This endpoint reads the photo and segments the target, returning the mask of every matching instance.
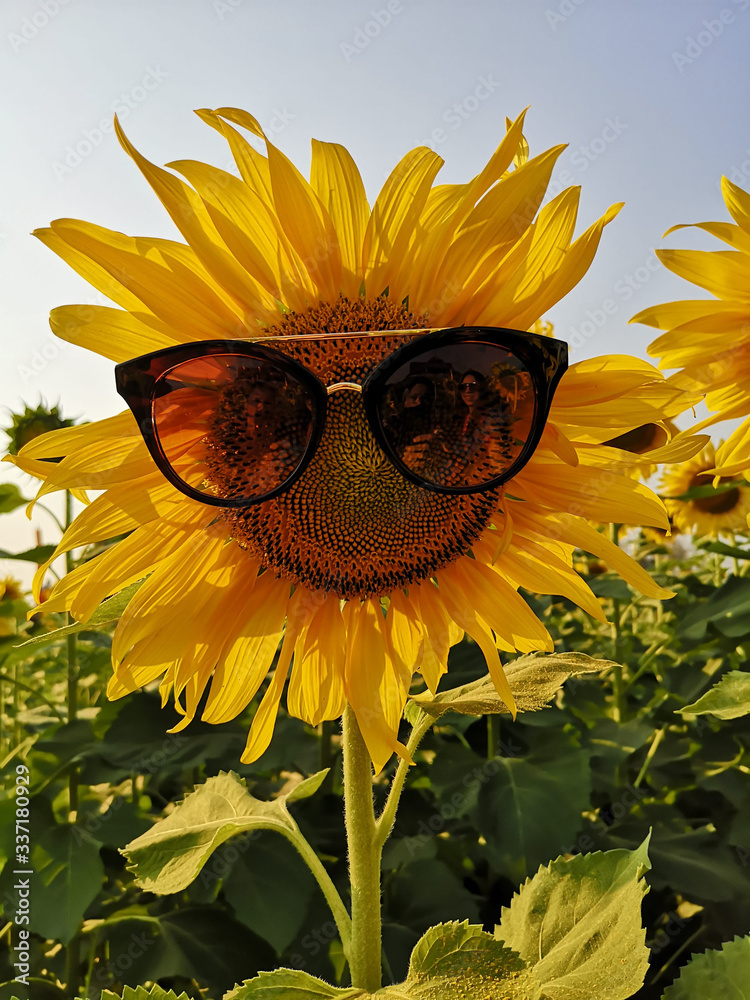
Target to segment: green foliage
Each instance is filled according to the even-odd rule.
[[[509,907],[504,910],[494,936],[515,951],[530,965],[549,1000],[627,1000],[641,986],[648,966],[648,951],[641,922],[641,901],[648,889],[642,877],[649,866],[646,842],[635,852],[617,851],[580,855],[568,861],[560,859],[543,868],[522,886]]]
[[[517,657],[506,667],[505,672],[519,712],[537,711],[546,705],[569,677],[596,672],[617,665],[611,661],[596,659],[585,654],[572,652],[526,655]],[[504,704],[488,675],[433,697],[427,692],[413,696],[410,701],[427,713],[437,718],[450,711],[465,715],[510,714],[510,709]]]
[[[8,483],[4,483],[0,485],[0,514],[9,513],[19,507],[29,503],[29,499],[25,499],[16,485]]]
[[[99,845],[80,827],[70,824],[57,824],[42,832],[32,847],[31,860],[33,887],[30,929],[44,937],[58,939],[64,944],[68,944],[75,934],[85,911],[100,890],[104,869],[99,854]]]
[[[428,1000],[460,1000],[466,996],[482,997],[488,1000],[536,1000],[540,995],[540,989],[528,965],[517,954],[477,926],[453,923],[431,928],[418,943],[412,954],[406,982],[395,991],[383,990],[383,995],[397,997],[401,995]]]
[[[328,772],[322,771],[303,781],[288,793],[270,801],[258,800],[248,793],[244,782],[234,773],[224,773],[212,778],[192,793],[168,816],[127,846],[123,853],[127,858],[140,886],[152,892],[163,894],[178,892],[192,882],[213,852],[224,842],[235,835],[260,830],[273,830],[291,839],[299,838],[299,828],[289,813],[286,803],[314,795]]]
[[[87,632],[113,624],[119,620],[128,604],[138,589],[141,583],[134,583],[117,594],[105,600],[86,623],[78,622],[34,636],[20,645],[24,647],[41,647],[78,633]]]
[[[725,943],[720,950],[707,952],[694,956],[682,970],[676,982],[665,991],[663,1000],[750,1000],[750,936]]]
[[[273,972],[262,972],[257,979],[248,981],[227,994],[223,1000],[327,1000],[332,997],[347,1000],[365,996],[360,990],[346,989],[337,989],[299,970],[278,969]]]
[[[172,990],[165,990],[157,984],[147,989],[141,985],[134,988],[127,986],[123,987],[122,997],[118,994],[113,993],[107,990],[102,991],[100,1000],[135,1000],[183,1000],[187,1000],[187,994],[183,992],[179,996]]]
[[[4,549],[0,549],[0,559],[4,559],[31,562],[39,564],[44,562],[51,556],[55,549],[55,545],[40,545],[20,553],[11,553]]]
[[[581,823],[581,813],[588,807],[591,791],[589,753],[563,732],[551,730],[540,732],[534,748],[524,757],[496,757],[493,762],[497,767],[497,772],[487,764],[488,779],[480,786],[476,814],[477,828],[486,841],[494,869],[517,882],[576,836]],[[556,817],[554,826],[547,821],[551,809]]]
[[[750,672],[742,671],[730,671],[709,691],[694,703],[679,710],[683,715],[700,715],[711,714],[720,719],[734,719],[750,713]]]

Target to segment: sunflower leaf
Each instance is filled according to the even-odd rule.
[[[247,981],[225,994],[223,1000],[326,1000],[326,998],[339,998],[349,1000],[367,996],[361,990],[336,988],[315,977],[301,971],[281,968],[270,972],[261,972],[258,977]]]
[[[113,624],[119,620],[128,604],[140,586],[142,581],[137,581],[103,602],[86,622],[77,622],[46,633],[41,634],[17,645],[17,648],[38,647],[58,641],[66,636],[84,631],[90,631]]]
[[[188,995],[184,992],[178,995],[171,989],[167,991],[156,983],[149,988],[140,985],[134,988],[128,985],[123,986],[122,996],[108,990],[103,990],[101,994],[100,1000],[184,1000],[188,1000]]]
[[[559,1000],[627,1000],[642,986],[650,954],[645,945],[645,932],[641,923],[641,901],[648,889],[642,877],[648,867],[648,838],[636,851],[616,850],[576,856],[569,860],[559,858],[523,884],[508,908],[503,908],[501,922],[495,931],[495,937],[518,953],[530,966],[546,997]]]
[[[374,995],[385,1000],[461,1000],[465,997],[480,997],[484,1000],[539,1000],[540,988],[526,964],[517,954],[477,926],[464,921],[441,924],[430,928],[415,946],[411,958],[407,979],[403,983],[380,990]]]
[[[24,561],[40,564],[46,561],[52,554],[57,546],[51,545],[41,545],[31,549],[18,553],[11,553],[4,549],[0,549],[0,559]]]
[[[8,483],[0,484],[0,513],[8,513],[21,506],[29,503],[29,500],[23,496],[18,488],[15,484]]]
[[[727,720],[737,718],[750,713],[750,671],[733,670],[728,672],[705,694],[695,702],[677,711],[681,714],[693,716],[711,714],[720,719]]]
[[[518,657],[504,667],[505,672],[519,712],[537,711],[545,706],[570,676],[596,672],[618,665],[612,661],[593,658],[581,653],[564,652],[544,655],[526,655]],[[438,717],[451,710],[459,714],[480,716],[486,714],[510,713],[488,675],[468,684],[440,693],[434,697],[427,692],[415,696],[410,700],[427,714]]]
[[[299,828],[287,810],[287,802],[299,798],[302,785],[308,785],[302,792],[311,795],[325,775],[314,775],[290,792],[271,801],[258,800],[247,791],[244,781],[232,772],[221,772],[190,793],[171,813],[121,850],[140,886],[156,894],[168,894],[181,891],[194,880],[214,851],[230,837],[263,829],[275,830],[291,839],[300,838]]]
[[[712,950],[694,956],[682,969],[678,978],[663,994],[663,1000],[750,1000],[750,936],[723,943],[721,950]]]

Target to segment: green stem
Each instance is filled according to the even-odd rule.
[[[343,748],[345,816],[349,861],[351,892],[352,931],[349,961],[352,987],[374,994],[381,986],[381,943],[382,937],[380,871],[381,847],[377,844],[372,785],[372,767],[370,757],[353,710],[347,705],[343,717]]]
[[[335,760],[336,754],[333,744],[333,738],[335,731],[335,722],[331,720],[322,721],[321,728],[320,751],[320,770],[329,770],[320,789],[328,795],[333,791],[335,773],[333,766]]]
[[[616,598],[613,601],[613,619],[614,645],[613,658],[620,666],[613,671],[613,686],[614,718],[617,723],[621,723],[623,714],[624,689],[622,658],[622,642],[620,625],[621,621],[621,607],[620,600]]]
[[[75,998],[78,996],[79,985],[80,947],[80,938],[78,934],[66,946],[66,992],[68,997]]]
[[[66,636],[67,652],[67,717],[68,725],[76,720],[78,709],[78,682],[77,637],[75,633]],[[69,821],[74,822],[77,817],[79,773],[77,764],[73,763],[70,768],[68,785],[69,791]],[[73,520],[72,505],[72,496],[69,490],[65,492],[65,528],[69,527]],[[73,568],[73,558],[71,552],[67,552],[65,556],[66,574],[70,573]],[[67,619],[69,624],[75,623],[72,617],[68,612]]]
[[[376,823],[376,844],[381,851],[393,828],[397,810],[407,774],[410,766],[407,760],[401,758],[399,762],[396,772],[392,781],[389,794],[382,812]],[[424,712],[417,723],[413,728],[407,744],[408,756],[412,758],[422,739],[434,722],[434,718]]]
[[[37,689],[13,676],[0,672],[0,692],[4,692],[4,682],[9,681],[11,685],[14,685],[28,691],[44,703],[48,707],[49,707],[61,722],[65,721],[63,716],[55,705],[50,701]]]
[[[352,928],[352,923],[343,901],[326,869],[311,846],[299,830],[294,834],[280,828],[279,831],[290,840],[310,869],[320,888],[330,908],[336,924],[345,954],[349,956],[351,950]]]
[[[613,598],[613,659],[620,665],[620,669],[616,669],[613,673],[613,685],[614,719],[617,723],[621,723],[623,715],[624,692],[622,656],[622,635],[621,631],[622,621],[622,612],[621,601],[617,598]],[[610,536],[612,543],[619,546],[619,524],[611,524],[610,529]]]
[[[21,725],[18,717],[20,708],[19,695],[18,663],[12,665],[12,713],[13,735],[13,746],[17,747],[21,741]]]
[[[666,727],[662,727],[661,729],[657,730],[652,741],[643,764],[633,784],[633,788],[638,788],[644,778],[658,747],[664,736],[666,731]]]

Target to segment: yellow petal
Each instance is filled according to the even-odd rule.
[[[282,301],[288,308],[303,309],[307,298],[312,295],[314,286],[282,230],[271,205],[267,204],[249,185],[228,173],[197,161],[181,160],[169,164],[184,174],[204,201],[212,221],[221,237],[236,259],[267,293],[272,305],[275,299]],[[268,322],[274,322],[275,318],[269,313]]]
[[[358,296],[361,283],[361,265],[364,236],[370,213],[363,183],[358,169],[353,159],[346,149],[340,145],[312,140],[311,186],[327,211],[337,235],[342,262],[341,293],[352,298]]]
[[[732,217],[745,233],[750,234],[750,195],[727,178],[723,177],[721,183],[722,191],[726,205]]]
[[[648,572],[626,553],[583,519],[566,513],[549,514],[545,511],[534,511],[530,505],[523,505],[523,510],[516,515],[516,521],[522,521],[538,534],[543,545],[545,537],[563,541],[573,545],[600,558],[625,580],[646,596],[661,599],[672,597],[674,593],[658,586]]]
[[[670,528],[664,504],[646,487],[625,476],[618,475],[610,470],[591,468],[579,465],[576,469],[566,465],[532,460],[513,481],[513,493],[520,498],[539,503],[556,511],[564,508],[567,512],[599,521]]]
[[[157,332],[154,327],[119,309],[90,305],[69,305],[53,309],[50,315],[50,326],[55,335],[64,341],[95,352],[116,362],[121,362],[180,342],[173,332]]]
[[[374,205],[363,241],[363,263],[365,283],[369,297],[378,297],[388,288],[391,299],[401,301],[408,292],[407,280],[403,272],[404,256],[412,239],[433,180],[443,163],[442,159],[426,147],[419,147],[406,154],[388,177]]]
[[[397,734],[387,720],[381,693],[386,672],[386,650],[382,612],[378,599],[369,599],[360,606],[358,601],[348,601],[344,606],[343,614],[347,632],[345,679],[347,699],[355,713],[358,723],[376,772],[380,772],[395,751],[402,748],[397,739]]]
[[[296,251],[321,297],[334,300],[339,293],[341,278],[341,256],[336,232],[327,211],[314,191],[293,164],[271,143],[267,142],[268,156],[276,213],[286,235]]]
[[[665,267],[677,275],[707,290],[721,299],[738,299],[742,301],[750,301],[750,273],[747,266],[747,259],[742,253],[731,251],[658,250],[657,255]]]
[[[253,588],[247,589],[238,602],[239,614],[235,628],[228,634],[219,655],[207,702],[202,716],[205,721],[215,724],[232,720],[251,702],[271,666],[282,638],[290,594],[290,585],[267,571],[256,578]]]
[[[268,304],[255,281],[236,261],[226,248],[198,195],[179,179],[165,170],[152,164],[135,149],[124,134],[115,115],[115,130],[120,144],[136,164],[162,203],[177,227],[219,289],[231,296],[241,309],[255,313]]]
[[[453,619],[479,646],[484,655],[488,670],[498,693],[515,718],[516,712],[515,701],[503,670],[492,634],[478,618],[473,605],[473,592],[470,598],[463,589],[463,580],[457,580],[454,576],[455,564],[439,574],[439,584],[440,594],[447,610]]]
[[[141,314],[151,312],[181,339],[223,339],[240,336],[243,325],[239,312],[230,310],[213,286],[212,282],[188,248],[168,241],[134,239],[92,224],[64,218],[53,223],[54,232],[61,242],[57,252],[73,266],[81,254],[106,271],[136,298],[127,297],[129,310]]]
[[[270,684],[253,719],[246,746],[241,758],[243,763],[250,763],[258,759],[268,747],[272,737],[281,697],[288,672],[294,648],[299,632],[308,623],[310,611],[295,614],[295,610],[299,608],[307,596],[302,590],[296,590],[290,601],[287,626],[277,666]]]

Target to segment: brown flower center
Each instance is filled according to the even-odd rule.
[[[709,496],[694,499],[690,502],[700,511],[711,514],[723,514],[733,510],[741,502],[741,490],[735,487]],[[709,480],[705,473],[698,472],[692,478],[689,485],[689,489],[709,485]],[[720,485],[727,480],[719,480]]]
[[[435,493],[405,480],[382,452],[367,423],[360,393],[344,391],[329,395],[325,431],[314,457],[300,478],[283,494],[257,505],[220,512],[234,538],[269,569],[296,584],[331,591],[344,598],[375,596],[426,578],[467,551],[486,526],[502,491],[453,496]],[[335,303],[320,304],[303,313],[289,313],[268,334],[289,336],[283,352],[304,364],[327,384],[339,381],[359,382],[404,340],[386,337],[325,341],[294,339],[301,334],[353,331],[422,329],[427,323],[386,298],[349,300],[341,298]]]

